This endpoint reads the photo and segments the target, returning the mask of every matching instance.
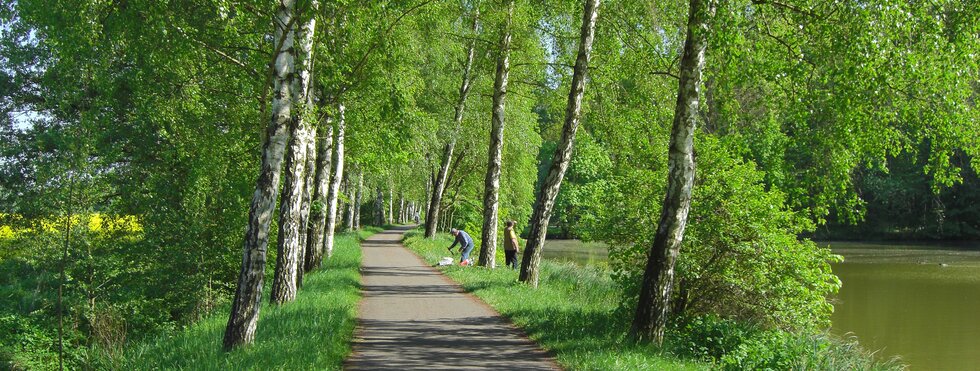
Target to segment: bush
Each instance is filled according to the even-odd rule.
[[[827,334],[796,334],[779,330],[768,330],[712,315],[689,318],[681,325],[676,326],[672,347],[673,351],[679,355],[714,362],[721,368],[727,370],[900,370],[905,367],[896,358],[878,362],[872,354],[862,349],[854,338],[837,338]]]
[[[786,206],[786,196],[777,189],[765,187],[764,174],[748,163],[734,156],[715,138],[705,135],[698,137],[698,167],[688,225],[677,264],[673,303],[673,313],[695,316],[712,314],[788,331],[811,333],[828,325],[832,307],[826,298],[836,292],[841,282],[831,272],[830,262],[839,259],[827,249],[797,238],[798,233],[812,229],[812,223]],[[598,200],[588,206],[587,231],[582,234],[610,243],[610,265],[614,278],[622,285],[625,294],[623,300],[624,313],[633,313],[648,253],[652,244],[665,190],[663,182],[655,180],[666,179],[666,166],[654,163],[651,168],[622,173],[593,183],[592,190]]]

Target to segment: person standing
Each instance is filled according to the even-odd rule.
[[[474,246],[474,243],[471,237],[464,231],[453,228],[449,231],[455,237],[455,241],[453,243],[448,249],[451,253],[453,248],[458,244],[460,245],[461,258],[460,263],[462,265],[472,265],[472,261],[469,260],[469,256]]]
[[[517,269],[517,256],[519,252],[519,241],[516,233],[514,229],[516,222],[512,220],[507,220],[504,232],[504,246],[506,262],[505,265],[509,266],[513,269]]]

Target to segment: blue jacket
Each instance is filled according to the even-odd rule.
[[[469,246],[473,246],[474,243],[472,239],[465,231],[459,230],[452,245],[448,248],[451,249],[460,243],[460,249],[462,250]]]

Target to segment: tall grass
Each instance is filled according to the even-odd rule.
[[[751,326],[728,320],[694,319],[685,325],[675,324],[668,333],[663,347],[658,348],[648,344],[638,344],[627,338],[632,314],[620,309],[621,292],[606,270],[544,260],[541,264],[539,287],[534,289],[518,282],[518,272],[507,268],[488,269],[480,267],[447,266],[441,268],[444,273],[509,319],[545,348],[555,353],[560,364],[571,370],[632,370],[741,369],[846,370],[899,370],[905,367],[896,360],[879,361],[858,345],[855,339],[842,339],[823,334],[811,335],[786,333],[776,330],[756,330]],[[448,235],[440,234],[434,239],[424,239],[419,232],[413,231],[406,235],[404,243],[431,264],[448,255],[446,248],[453,241]]]
[[[153,370],[160,369],[235,370],[304,369],[337,370],[351,350],[350,346],[356,321],[357,305],[360,298],[360,277],[359,270],[361,259],[360,240],[381,229],[367,228],[356,234],[346,234],[336,237],[333,257],[325,261],[323,269],[305,276],[304,285],[294,302],[281,306],[272,306],[263,301],[254,344],[228,352],[222,351],[221,344],[229,308],[225,307],[203,320],[175,334],[162,336],[129,346],[119,355],[101,359],[102,367],[117,369]]]

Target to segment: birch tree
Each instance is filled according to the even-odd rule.
[[[580,121],[582,103],[586,82],[586,77],[594,38],[600,0],[586,0],[585,2],[578,51],[565,113],[562,133],[556,148],[548,174],[542,182],[534,207],[530,223],[530,231],[522,259],[520,281],[530,284],[533,288],[537,286],[541,251],[546,237],[549,220],[562,180],[570,162],[575,135]]]
[[[306,247],[306,258],[304,262],[304,269],[308,272],[313,270],[320,266],[322,261],[326,224],[326,204],[331,168],[331,156],[333,143],[332,139],[332,119],[328,115],[324,123],[318,128],[317,145],[317,154],[314,180],[315,186],[314,193],[312,197],[310,219],[312,223],[307,236]]]
[[[438,174],[433,183],[433,189],[429,206],[426,216],[425,237],[430,238],[434,237],[439,220],[440,208],[447,176],[462,123],[466,100],[471,87],[472,79],[471,73],[475,54],[476,41],[474,37],[468,46],[466,60],[463,67],[462,82],[460,86],[458,98],[455,105],[454,128],[444,148]],[[477,9],[473,18],[471,31],[475,36],[479,27],[479,13]]]
[[[301,245],[304,230],[301,226],[304,220],[302,214],[307,166],[308,143],[314,139],[314,128],[304,116],[311,105],[311,100],[308,93],[311,80],[313,44],[316,23],[315,14],[318,5],[317,1],[312,1],[297,32],[296,70],[299,79],[294,78],[292,90],[293,100],[299,109],[293,112],[291,123],[291,137],[286,158],[286,174],[281,198],[276,268],[271,293],[271,303],[281,304],[295,300],[298,271],[302,270],[301,255],[305,245]]]
[[[340,189],[340,183],[342,179],[344,171],[344,150],[345,128],[346,124],[345,117],[345,107],[343,101],[338,101],[334,143],[333,150],[333,167],[330,182],[326,208],[326,222],[325,231],[324,254],[328,258],[332,255],[333,249],[338,206],[338,197]]]
[[[667,189],[654,241],[649,253],[638,304],[630,332],[632,336],[642,340],[649,340],[659,345],[663,340],[674,277],[674,267],[679,255],[690,208],[695,173],[694,142],[695,127],[698,118],[699,100],[708,36],[711,30],[711,22],[716,6],[715,0],[691,0],[687,28],[687,35],[681,62],[677,98],[668,152],[668,174]]]
[[[505,104],[510,66],[511,30],[514,7],[514,0],[508,0],[506,19],[502,27],[496,67],[493,95],[489,154],[484,189],[482,242],[478,262],[479,266],[495,267],[500,181],[505,119]]]
[[[293,30],[295,0],[279,0],[274,18],[275,34],[274,40],[273,93],[271,108],[271,116],[262,153],[262,163],[249,211],[249,217],[244,240],[244,254],[236,291],[223,340],[223,348],[227,350],[253,341],[259,313],[268,242],[268,236],[272,215],[278,194],[280,170],[283,159],[283,154],[289,134],[288,127],[292,117],[292,95],[290,89],[293,84],[295,52],[294,43],[295,34]]]

